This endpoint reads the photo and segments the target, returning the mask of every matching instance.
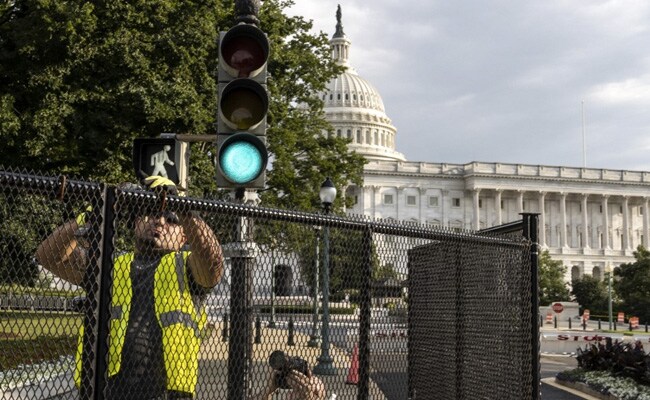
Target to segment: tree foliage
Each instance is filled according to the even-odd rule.
[[[0,6],[0,129],[4,145],[0,152],[4,165],[79,176],[115,183],[135,180],[131,163],[132,140],[137,137],[155,137],[164,132],[199,134],[213,134],[217,112],[217,32],[234,26],[234,0],[143,0],[135,2],[123,0],[62,2],[50,0],[16,0]],[[330,176],[340,189],[350,181],[361,185],[362,157],[347,151],[346,139],[325,137],[322,132],[332,128],[324,119],[321,101],[315,93],[324,89],[327,82],[343,71],[331,59],[327,36],[308,33],[313,24],[300,17],[289,17],[282,12],[293,3],[289,0],[266,0],[260,10],[261,27],[268,35],[271,45],[268,86],[271,93],[268,139],[272,168],[268,175],[268,189],[262,194],[265,205],[305,209],[318,208],[318,189],[325,176]],[[212,162],[213,146],[207,143],[192,144],[190,194],[199,196],[218,197]],[[342,206],[342,195],[334,206]]]
[[[572,289],[571,294],[575,297],[575,301],[579,304],[582,310],[589,309],[591,314],[606,315],[608,308],[608,291],[606,283],[590,275],[584,275],[579,279],[572,281]]]
[[[644,247],[640,245],[634,253],[635,262],[623,264],[614,270],[614,281],[613,285],[617,295],[621,302],[620,307],[627,315],[640,317],[640,321],[650,321],[650,252]]]
[[[540,305],[545,306],[557,301],[569,301],[569,290],[564,279],[566,272],[566,268],[561,261],[555,260],[551,258],[548,250],[544,250],[540,255],[538,260],[539,270]]]

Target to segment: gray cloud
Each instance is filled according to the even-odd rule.
[[[487,161],[574,166],[582,166],[582,104],[584,100],[587,144],[587,166],[597,168],[650,170],[650,112],[650,59],[646,50],[650,41],[650,4],[644,0],[578,2],[567,0],[532,2],[513,0],[408,1],[381,0],[370,2],[358,0],[338,1],[326,0],[312,1],[299,0],[291,11],[314,21],[315,28],[330,35],[334,32],[336,5],[341,3],[345,33],[352,42],[351,62],[360,75],[372,83],[381,93],[388,115],[398,129],[397,149],[412,161],[451,162]]]

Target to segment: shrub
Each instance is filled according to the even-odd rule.
[[[628,377],[633,379],[642,384],[650,385],[650,355],[645,354],[641,342],[637,340],[634,344],[627,342],[626,343],[618,342],[612,343],[612,338],[606,338],[606,343],[591,344],[577,350],[577,359],[579,367],[589,371],[609,371],[615,376]]]

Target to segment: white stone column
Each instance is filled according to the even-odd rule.
[[[400,221],[400,217],[399,213],[400,209],[399,206],[399,202],[400,194],[403,193],[405,187],[403,186],[400,186],[396,187],[395,204],[396,221]],[[404,202],[406,205],[406,200]]]
[[[603,221],[602,220],[603,228],[603,249],[610,249],[609,226],[609,222],[608,201],[609,195],[603,195],[601,202]]]
[[[418,187],[418,194],[419,194],[418,198],[419,214],[418,219],[422,224],[426,223],[426,221],[424,215],[424,210],[423,205],[426,199],[426,189],[421,187]]]
[[[566,205],[567,193],[561,193],[560,207],[561,219],[561,230],[560,228],[561,236],[561,247],[568,247],[567,234],[567,222]]]
[[[382,186],[374,185],[376,186],[371,186],[373,190],[373,218],[377,218],[377,210],[381,203],[380,193],[381,187]]]
[[[441,222],[443,226],[448,227],[449,225],[449,218],[448,211],[446,203],[446,197],[448,196],[449,192],[448,190],[442,190],[441,193],[440,206],[442,211],[441,216]]]
[[[517,212],[518,214],[515,219],[520,219],[521,217],[519,214],[523,213],[523,201],[524,191],[522,190],[518,190],[517,193]]]
[[[495,204],[494,208],[495,208],[496,221],[496,225],[500,225],[502,224],[502,220],[501,199],[502,190],[498,189],[496,191],[494,200]]]
[[[582,244],[583,248],[589,248],[590,246],[589,242],[588,227],[588,212],[587,208],[588,202],[588,195],[583,193],[582,200]]]
[[[640,243],[648,250],[648,243],[650,243],[650,238],[647,237],[650,236],[650,212],[648,212],[648,199],[646,196],[643,200],[643,243]]]
[[[539,215],[540,213],[538,227],[539,233],[538,237],[540,246],[546,247],[546,230],[545,201],[546,192],[540,191],[539,194],[538,201]]]
[[[480,189],[474,189],[473,192],[473,229],[475,230],[479,230],[480,228],[480,212],[479,201]]]
[[[629,200],[628,196],[623,196],[623,250],[628,250],[630,247],[630,213]]]

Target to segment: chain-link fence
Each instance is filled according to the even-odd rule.
[[[163,190],[145,190],[134,185],[110,186],[89,182],[0,169],[0,393],[3,399],[264,399],[271,398],[338,399],[533,398],[534,386],[530,373],[537,361],[531,351],[531,281],[529,241],[406,224],[263,208],[251,205],[174,196]]]

